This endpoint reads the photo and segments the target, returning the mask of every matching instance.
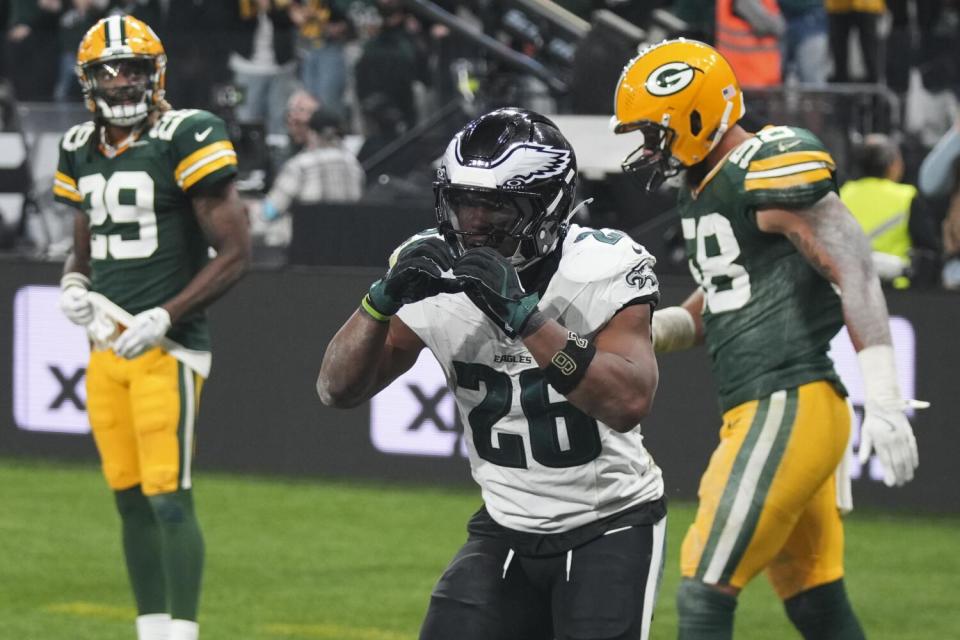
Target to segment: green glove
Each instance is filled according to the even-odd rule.
[[[539,296],[536,292],[528,293],[524,290],[515,267],[497,251],[488,246],[467,250],[458,260],[453,271],[463,290],[477,307],[486,315],[510,338],[515,338],[520,335],[528,320],[537,310]]]
[[[444,240],[434,237],[429,237],[412,242],[401,250],[396,261],[390,268],[385,276],[372,284],[368,294],[369,303],[375,311],[384,316],[394,315],[404,304],[415,302],[445,292],[453,292],[461,290],[450,272],[453,266],[455,259],[452,249]],[[446,278],[443,272],[447,272]]]

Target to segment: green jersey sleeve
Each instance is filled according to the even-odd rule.
[[[83,196],[78,187],[76,172],[75,155],[78,151],[87,144],[94,127],[93,122],[86,122],[69,129],[60,140],[58,165],[55,173],[53,187],[54,199],[58,202],[77,208],[82,208]]]
[[[237,154],[227,134],[226,126],[222,119],[208,112],[199,110],[170,111],[163,116],[163,121],[157,126],[159,137],[170,136],[175,165],[174,176],[177,185],[189,195],[203,188],[234,177],[237,172]]]
[[[833,158],[814,134],[804,129],[782,126],[766,128],[758,133],[756,140],[761,143],[749,160],[743,182],[743,195],[747,204],[755,208],[782,208],[797,209],[810,207],[831,191],[838,192]]]

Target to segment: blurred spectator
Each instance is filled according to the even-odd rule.
[[[291,16],[291,0],[230,0],[229,49],[229,64],[235,83],[243,95],[236,109],[237,120],[243,124],[264,123],[268,138],[285,134],[284,114],[286,101],[293,90],[296,64],[294,46],[296,31]]]
[[[775,0],[716,0],[716,30],[715,34],[716,48],[729,61],[742,87],[749,88],[776,86],[781,83],[782,63],[779,41],[786,29],[785,22]]]
[[[840,190],[840,198],[858,221],[871,243],[875,265],[882,281],[891,283],[898,289],[911,285],[908,276],[916,244],[919,251],[916,270],[918,283],[929,278],[930,270],[926,268],[927,252],[937,241],[922,234],[923,222],[930,214],[915,186],[901,183],[904,171],[903,159],[898,144],[885,134],[868,134],[859,151],[858,168],[862,177],[846,182]]]
[[[823,0],[778,0],[779,7],[786,21],[786,31],[781,43],[784,67],[783,73],[784,79],[793,78],[802,83],[821,85],[826,83],[830,59],[829,50],[829,21]]]
[[[59,21],[58,39],[59,43],[59,60],[58,73],[53,95],[55,101],[78,101],[82,99],[82,95],[75,70],[78,47],[85,33],[105,14],[109,0],[72,0],[72,6],[61,14]]]
[[[216,111],[218,107],[215,98],[216,91],[230,82],[231,76],[227,63],[229,53],[224,36],[224,25],[229,22],[225,1],[213,2],[201,0],[164,0],[156,12],[158,16],[155,22],[149,22],[165,43],[168,58],[166,88],[168,102],[177,107],[188,105],[192,108]]]
[[[344,45],[350,34],[350,26],[345,14],[330,0],[303,0],[302,4],[291,5],[291,18],[299,26],[300,79],[306,89],[328,109],[344,117],[344,95],[347,83],[347,68]]]
[[[261,206],[261,218],[267,222],[274,222],[286,215],[293,204],[314,204],[322,202],[349,202],[359,200],[363,194],[365,175],[355,156],[344,147],[342,122],[338,114],[321,106],[310,116],[305,147],[284,164]],[[289,219],[282,222],[281,236],[285,236],[284,245],[289,242]]]
[[[300,88],[294,91],[290,96],[286,104],[285,119],[286,128],[290,143],[291,156],[300,151],[308,142],[310,130],[309,126],[311,117],[322,104],[308,90]]]
[[[9,0],[9,11],[6,31],[5,72],[13,83],[17,99],[23,101],[48,101],[52,98],[54,86],[58,77],[57,35],[59,15],[63,9],[62,0]]]
[[[881,40],[879,33],[880,21],[886,10],[885,0],[826,0],[826,7],[829,17],[830,45],[834,63],[833,82],[850,82],[852,77],[848,56],[851,30],[856,29],[865,69],[864,82],[875,83],[880,81]]]
[[[958,164],[957,160],[960,156],[960,120],[939,141],[921,164],[918,183],[922,192],[931,197],[950,195],[949,202],[941,227],[944,261],[942,273],[942,285],[949,289],[960,289],[960,180],[958,180]]]
[[[412,128],[417,121],[414,91],[414,84],[428,68],[423,57],[423,52],[417,40],[418,26],[417,20],[407,13],[400,0],[377,0],[377,7],[382,19],[382,24],[378,33],[365,43],[362,54],[355,67],[356,90],[358,102],[362,105],[376,94],[382,94],[386,102],[400,111],[404,129]]]
[[[363,164],[399,137],[404,129],[404,114],[394,105],[390,103],[390,99],[385,93],[377,92],[370,95],[360,103],[360,107],[364,134],[364,141],[358,153],[358,158]]]
[[[714,42],[715,22],[715,0],[675,0],[669,11],[687,23],[691,30],[686,36],[706,42]]]

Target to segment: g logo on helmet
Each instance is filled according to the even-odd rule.
[[[687,87],[693,80],[696,69],[684,62],[671,62],[661,65],[652,71],[645,82],[645,87],[650,94],[661,97],[675,94]]]

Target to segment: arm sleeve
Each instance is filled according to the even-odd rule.
[[[53,189],[54,199],[59,202],[82,210],[83,197],[78,188],[77,180],[74,175],[73,155],[64,149],[63,139],[61,139],[59,147],[59,156],[57,169],[54,176]]]
[[[801,129],[793,129],[795,136],[778,138],[765,143],[749,164],[743,183],[743,195],[746,202],[756,209],[771,208],[802,209],[813,205],[830,192],[838,192],[835,171],[835,162],[830,154],[812,133]]]
[[[237,154],[228,136],[224,122],[218,117],[203,111],[189,113],[178,123],[173,126],[173,148],[175,156],[174,177],[179,187],[188,195],[192,195],[223,181],[234,178],[237,172]]]
[[[942,137],[924,159],[919,170],[918,185],[923,194],[929,196],[942,196],[947,194],[952,186],[956,161],[960,154],[960,130],[953,126],[949,132]]]

